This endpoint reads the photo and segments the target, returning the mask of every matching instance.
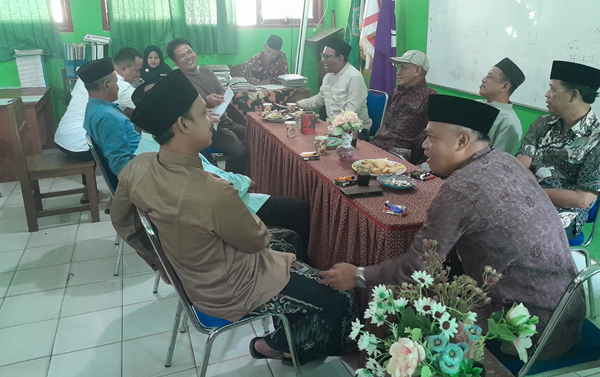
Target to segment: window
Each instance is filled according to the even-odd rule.
[[[302,15],[304,1],[300,0],[236,0],[236,15],[238,27],[239,26],[287,27],[291,24],[299,25]],[[309,0],[309,5],[308,24],[317,24],[321,19],[323,15],[323,0]]]
[[[110,31],[110,20],[109,15],[108,0],[100,0],[101,4],[102,19],[103,27],[103,31]]]
[[[57,27],[60,32],[73,32],[73,25],[71,15],[70,4],[70,0],[50,0],[52,16]]]

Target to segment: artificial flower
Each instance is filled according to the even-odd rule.
[[[434,302],[432,305],[431,313],[433,316],[435,318],[439,320],[446,311],[446,306],[440,303]]]
[[[477,313],[472,312],[468,312],[465,317],[464,320],[466,323],[472,324],[476,322],[477,320]]]
[[[355,372],[356,376],[361,377],[371,377],[374,375],[368,369],[362,368],[361,369],[357,369]]]
[[[446,347],[448,340],[446,336],[442,335],[432,335],[428,337],[427,341],[428,347],[431,351],[436,352],[442,352]]]
[[[458,346],[463,350],[463,354],[465,354],[469,351],[469,347],[467,343],[463,342],[459,343],[457,343],[457,347]]]
[[[424,271],[415,271],[411,276],[413,280],[415,280],[420,286],[425,288],[429,286],[433,283],[433,278],[428,274]]]
[[[411,377],[415,372],[418,365],[425,357],[425,349],[417,342],[415,342],[407,338],[401,338],[391,346],[389,352],[391,358],[387,366],[387,372],[393,377]]]
[[[382,301],[393,297],[391,290],[387,289],[387,287],[386,286],[382,284],[375,287],[373,290],[372,296],[375,301]]]
[[[439,328],[442,333],[443,334],[449,338],[453,337],[457,332],[458,326],[455,319],[454,318],[450,318],[450,316],[446,311],[442,317],[439,322]]]
[[[508,311],[506,315],[506,319],[509,325],[514,326],[518,326],[526,322],[530,318],[530,314],[527,308],[521,303],[520,305],[514,306]]]
[[[480,327],[476,325],[468,325],[464,327],[465,331],[469,334],[469,340],[472,341],[477,341],[481,335],[482,331],[481,327]]]
[[[460,364],[463,358],[464,354],[462,348],[457,345],[453,343],[449,343],[443,351],[442,354],[442,360],[447,363],[452,364],[456,363]]]
[[[394,306],[398,309],[403,309],[409,302],[409,301],[402,297],[399,299],[394,300]]]
[[[530,337],[526,336],[520,336],[520,337],[514,340],[513,339],[513,344],[518,353],[520,359],[525,363],[527,362],[528,358],[527,349],[531,347],[532,346],[532,342]]]
[[[531,336],[537,333],[535,324],[526,324],[521,327],[521,331],[519,335],[520,336]]]
[[[460,367],[460,363],[447,363],[446,361],[440,360],[439,365],[441,370],[445,373],[451,375],[455,374],[459,371]]]
[[[369,356],[377,355],[381,352],[377,348],[379,341],[376,336],[366,333],[359,338],[357,345],[360,350],[366,351]]]
[[[355,340],[358,335],[359,335],[361,330],[361,329],[365,326],[361,324],[359,319],[357,317],[356,319],[353,323],[352,321],[352,330],[350,334],[350,338],[354,340]]]
[[[371,358],[369,358],[366,364],[366,368],[367,368],[372,371],[373,375],[377,376],[378,377],[384,377],[385,375],[385,370],[375,359]]]
[[[431,312],[433,303],[436,303],[431,298],[425,297],[419,299],[415,301],[414,305],[417,312],[424,315],[432,313]]]
[[[378,327],[384,324],[387,318],[385,312],[375,312],[371,319],[371,321],[372,323],[377,325]]]

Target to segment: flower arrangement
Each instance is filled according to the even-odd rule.
[[[527,350],[532,344],[530,337],[536,333],[537,316],[531,316],[523,304],[515,305],[505,314],[496,311],[487,319],[488,333],[482,334],[482,328],[476,325],[477,315],[471,310],[491,303],[488,293],[489,288],[498,283],[503,276],[490,266],[486,266],[483,275],[483,287],[478,287],[475,280],[465,275],[450,280],[449,274],[450,268],[443,265],[444,259],[434,252],[438,243],[434,240],[424,240],[423,271],[414,272],[412,278],[417,284],[405,283],[395,291],[383,285],[374,288],[372,294],[373,298],[363,317],[378,326],[387,325],[392,335],[386,339],[381,339],[363,330],[363,326],[358,319],[353,324],[350,337],[358,342],[358,349],[366,351],[369,357],[365,367],[357,370],[356,375],[360,377],[384,377],[386,372],[393,377],[429,376],[481,376],[485,340],[498,339],[515,347],[522,361],[527,361]]]
[[[362,125],[362,121],[354,111],[348,110],[340,114],[333,116],[331,116],[328,120],[334,128],[334,132],[337,134],[344,132],[351,133],[354,131],[359,131]]]

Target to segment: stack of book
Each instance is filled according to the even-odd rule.
[[[228,66],[221,64],[217,65],[204,65],[201,67],[207,68],[213,71],[219,80],[222,85],[224,86],[228,85],[228,84],[231,79],[230,70]]]
[[[302,87],[306,86],[307,80],[307,78],[303,76],[296,74],[286,74],[284,75],[280,75],[278,78],[282,85],[289,87]]]
[[[47,85],[45,77],[42,56],[43,51],[41,49],[33,50],[19,50],[15,49],[15,53],[16,61],[21,87],[46,87]]]

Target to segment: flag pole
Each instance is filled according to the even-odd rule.
[[[300,25],[299,34],[298,44],[297,49],[295,67],[295,73],[301,76],[302,72],[302,67],[306,37],[307,24],[309,7],[309,0],[304,0],[303,12]]]

